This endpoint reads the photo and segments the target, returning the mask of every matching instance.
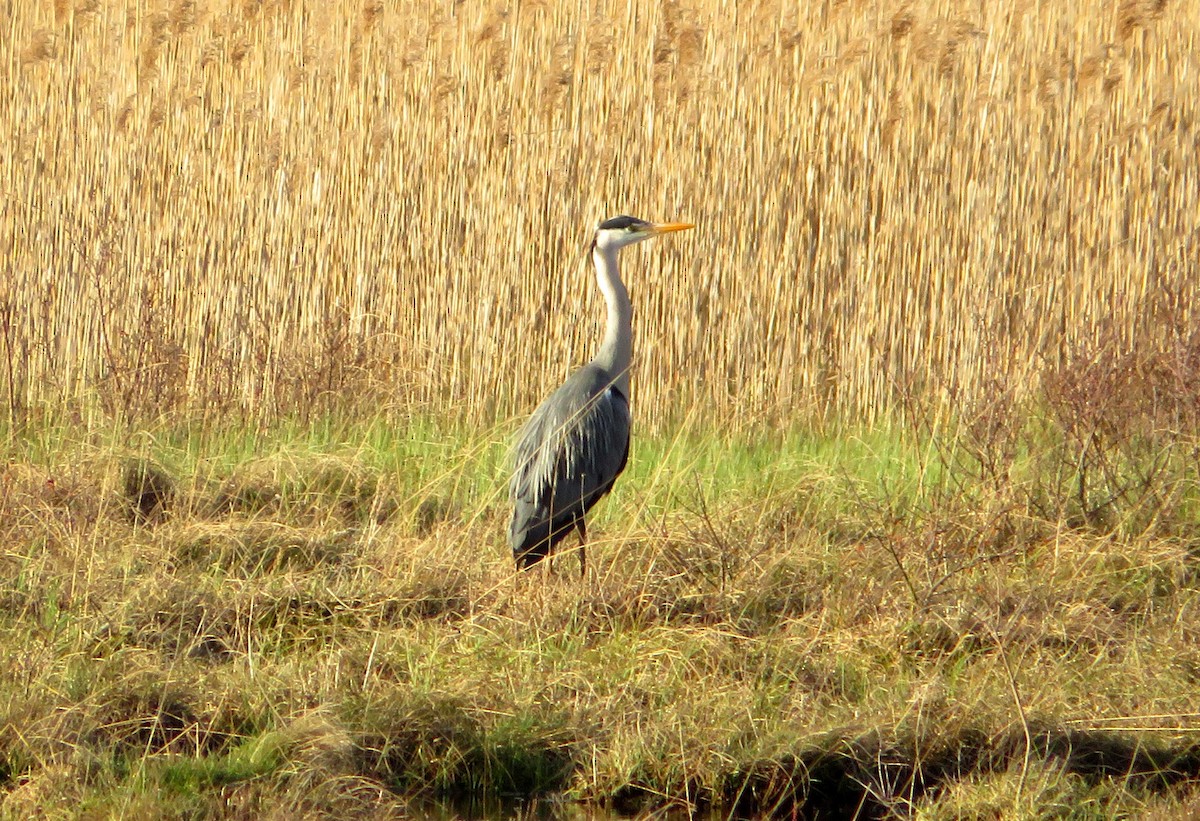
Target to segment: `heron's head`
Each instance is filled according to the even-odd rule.
[[[695,226],[688,223],[652,223],[634,217],[622,215],[608,219],[598,225],[593,243],[593,249],[608,251],[615,251],[627,246],[662,234],[689,229]]]

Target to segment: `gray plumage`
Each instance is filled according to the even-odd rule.
[[[592,362],[576,372],[537,409],[520,434],[515,451],[515,468],[509,489],[514,508],[509,537],[518,567],[528,568],[547,556],[556,544],[573,530],[579,530],[581,541],[586,539],[585,514],[611,488],[627,462],[630,434],[630,413],[627,399],[614,385],[612,376]],[[586,571],[586,559],[581,545],[580,552],[581,573]]]
[[[514,512],[508,535],[518,568],[528,568],[550,555],[557,543],[574,529],[580,534],[580,573],[586,573],[586,514],[611,488],[627,462],[630,441],[629,370],[632,360],[631,304],[619,273],[618,254],[621,248],[657,235],[693,227],[684,223],[655,224],[625,215],[607,220],[598,226],[591,252],[599,287],[607,307],[606,331],[597,354],[539,406],[520,433],[516,442],[510,492]]]

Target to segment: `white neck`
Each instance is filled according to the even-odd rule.
[[[604,249],[597,247],[592,252],[598,285],[605,299],[607,310],[606,330],[598,352],[592,361],[613,375],[613,384],[629,399],[630,379],[629,371],[632,359],[632,332],[631,327],[632,309],[627,291],[620,277],[616,248]]]

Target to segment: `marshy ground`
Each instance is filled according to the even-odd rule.
[[[824,817],[1186,817],[1200,808],[1200,671],[1195,439],[1153,424],[1145,386],[1098,381],[1017,408],[997,403],[933,437],[923,423],[735,439],[697,427],[638,440],[630,470],[595,519],[591,577],[581,584],[573,556],[561,555],[553,571],[515,575],[505,543],[503,435],[402,419],[226,431],[184,426],[134,434],[49,424],[8,435],[0,484],[0,667],[0,805],[6,815],[189,815],[409,813],[433,799],[553,797],[631,813],[672,809]],[[1056,412],[1081,394],[1092,398],[1091,436],[1078,439]]]

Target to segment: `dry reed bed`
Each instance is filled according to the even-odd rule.
[[[187,407],[241,408],[261,417],[348,392],[406,407],[454,404],[472,419],[523,409],[591,350],[601,309],[584,268],[589,225],[614,212],[693,220],[701,226],[688,239],[633,253],[629,276],[637,304],[639,411],[649,420],[701,401],[723,421],[769,415],[878,412],[904,391],[976,390],[989,371],[1022,374],[1105,332],[1129,345],[1151,345],[1194,320],[1200,175],[1196,161],[1200,12],[1193,4],[1130,1],[1047,4],[687,2],[499,3],[107,2],[13,3],[1,14],[0,61],[10,93],[0,97],[0,119],[10,144],[0,168],[0,243],[7,250],[0,294],[0,385],[12,414],[33,403],[73,401],[97,388],[107,410],[151,416]]]

